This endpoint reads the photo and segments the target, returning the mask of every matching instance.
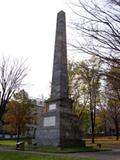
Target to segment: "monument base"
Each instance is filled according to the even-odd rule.
[[[71,100],[69,99],[57,99],[55,100],[50,100],[46,102],[48,107],[47,111],[42,113],[40,119],[39,123],[37,126],[36,135],[34,141],[33,139],[33,144],[37,145],[38,146],[46,146],[59,147],[78,146],[85,146],[84,140],[83,142],[81,133],[79,129],[79,123],[77,116],[72,113],[71,110]]]

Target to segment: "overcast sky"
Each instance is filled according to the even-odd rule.
[[[50,90],[50,85],[52,73],[53,56],[54,48],[56,21],[57,12],[63,10],[66,12],[67,22],[71,16],[67,5],[65,0],[0,0],[0,54],[10,55],[18,57],[28,58],[28,62],[30,70],[29,75],[26,79],[27,86],[25,88],[32,97],[39,97],[42,93],[46,98],[49,94]]]

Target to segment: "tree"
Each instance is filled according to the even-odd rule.
[[[116,140],[120,139],[119,138],[119,134],[120,118],[120,88],[119,81],[118,82],[117,78],[119,79],[120,77],[120,66],[119,68],[118,63],[117,65],[115,64],[114,63],[111,69],[110,67],[110,70],[108,72],[106,82],[107,80],[107,94],[106,92],[108,100],[108,105],[107,109],[110,116],[114,124],[116,133]],[[113,77],[115,76],[116,78]]]
[[[97,108],[96,119],[96,124],[95,128],[96,132],[100,133],[104,133],[105,137],[106,136],[108,131],[109,125],[108,127],[109,122],[108,124],[109,120],[109,115],[108,114],[107,107],[105,106],[99,106],[98,110]]]
[[[87,64],[83,63],[82,65],[82,69],[83,69],[81,73],[84,81],[86,83],[88,91],[89,97],[90,113],[91,123],[92,139],[92,143],[94,143],[94,136],[95,132],[94,134],[95,125],[96,111],[97,99],[99,94],[100,80],[100,72],[99,74],[100,68],[100,61],[97,62],[96,60],[96,63],[94,59],[92,63],[92,60],[88,62],[88,64],[86,63]]]
[[[85,131],[88,130],[89,126],[89,109],[88,105],[89,97],[87,93],[88,93],[85,85],[80,77],[79,73],[80,67],[78,67],[78,65],[79,63],[72,61],[70,61],[68,67],[69,86],[69,95],[73,102],[73,108],[72,108],[74,113],[76,114],[79,119],[79,123],[81,131]]]
[[[29,98],[29,96],[27,92],[23,89],[13,95],[13,98],[18,101],[21,102],[26,102],[31,101]]]
[[[17,99],[15,99],[10,101],[7,108],[7,111],[4,118],[6,123],[5,127],[4,128],[10,133],[16,133],[17,135],[17,141],[19,141],[20,135],[20,134],[24,134],[29,128],[29,125],[33,123],[33,121],[35,118],[33,114],[33,108],[35,105],[33,100],[29,99],[28,94],[28,93],[23,90],[20,91],[13,96]]]
[[[2,57],[1,61],[0,62],[0,84],[1,94],[0,99],[1,97],[0,104],[0,121],[2,124],[2,119],[6,109],[6,106],[10,99],[18,88],[22,85],[23,78],[24,79],[27,75],[27,67],[25,65],[25,61],[18,61],[18,59],[11,59],[6,57]]]
[[[72,69],[73,74],[74,72],[73,86],[74,86],[73,90],[73,94],[77,93],[75,92],[80,93],[80,87],[82,84],[83,90],[83,96],[78,96],[77,101],[79,103],[80,103],[80,99],[81,97],[82,101],[86,100],[86,95],[88,98],[88,100],[86,104],[89,104],[90,112],[91,125],[92,135],[92,143],[94,143],[94,134],[95,122],[96,110],[96,106],[98,102],[99,93],[100,81],[100,70],[101,62],[100,60],[95,58],[96,57],[92,57],[90,60],[86,60],[86,61],[80,63],[76,63],[74,70]],[[74,96],[73,98],[75,99]],[[79,87],[79,90],[78,89],[78,88]],[[76,94],[78,95],[80,94]],[[84,99],[83,97],[84,95]]]
[[[108,102],[108,106],[107,110],[108,108],[108,113],[113,122],[114,126],[115,126],[116,136],[116,140],[119,140],[119,133],[120,119],[120,101],[114,98],[111,98]]]
[[[74,12],[77,16],[77,21],[74,21],[73,24],[76,31],[79,36],[77,40],[73,45],[75,47],[79,50],[86,53],[98,56],[102,58],[106,61],[109,62],[113,62],[119,64],[120,64],[120,15],[120,11],[119,13],[120,7],[120,2],[116,0],[104,0],[100,1],[94,0],[80,0],[75,3],[73,3],[72,7]]]
[[[110,96],[114,96],[115,97],[120,101],[120,87],[119,83],[120,75],[120,65],[116,64],[118,65],[114,64],[112,64],[112,67],[110,67],[106,75],[107,79],[106,77],[107,85],[107,86],[111,92],[108,92],[109,97]]]

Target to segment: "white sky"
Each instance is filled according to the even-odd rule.
[[[65,10],[67,19],[69,19],[71,16],[66,3],[65,0],[0,0],[0,54],[12,55],[18,57],[28,58],[28,62],[30,69],[29,75],[26,79],[27,85],[25,88],[32,97],[39,97],[42,93],[46,98],[49,94],[50,90],[50,85],[52,74],[53,55],[54,51],[55,32],[56,26],[56,19],[57,13],[61,10]],[[70,37],[67,35],[68,39]]]

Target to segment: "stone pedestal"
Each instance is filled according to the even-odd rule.
[[[56,147],[75,146],[79,146],[83,145],[83,141],[82,141],[79,129],[78,118],[72,113],[70,108],[71,102],[69,99],[58,99],[54,100],[50,100],[46,102],[47,104],[47,108],[45,111],[47,112],[43,112],[40,118],[39,125],[36,134],[36,144],[40,146],[52,146]]]

